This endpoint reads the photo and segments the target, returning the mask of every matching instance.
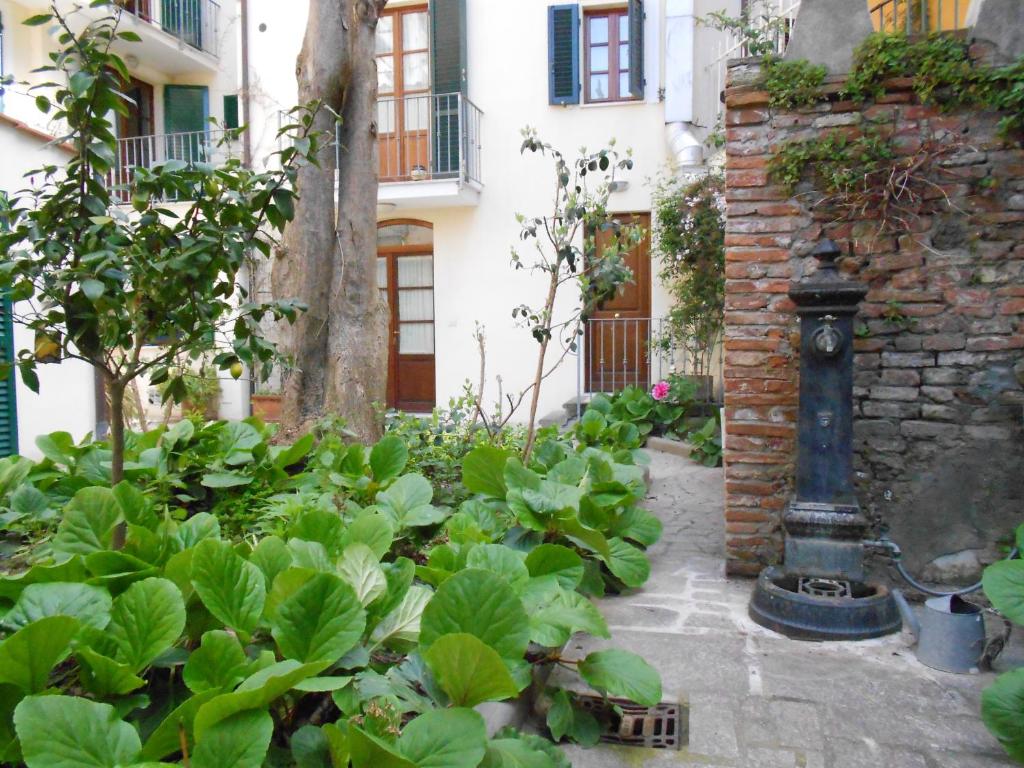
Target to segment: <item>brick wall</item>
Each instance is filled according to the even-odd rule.
[[[807,254],[824,235],[853,250],[840,269],[871,287],[858,321],[855,382],[855,462],[861,505],[904,546],[910,567],[939,579],[952,575],[940,568],[956,566],[966,578],[995,553],[995,541],[1024,519],[1024,441],[1022,437],[1024,361],[1024,150],[996,138],[997,114],[949,113],[917,103],[907,81],[893,81],[880,101],[865,106],[838,99],[841,81],[828,81],[829,99],[808,110],[780,111],[768,107],[768,94],[758,89],[759,65],[749,60],[733,64],[726,96],[727,178],[725,384],[727,431],[725,459],[728,568],[733,574],[751,574],[781,557],[781,514],[793,487],[798,383],[798,324],[787,294],[790,284],[816,267]],[[909,231],[880,233],[876,210],[844,220],[811,204],[815,190],[801,186],[794,197],[768,177],[768,161],[781,145],[836,130],[855,135],[870,123],[894,134],[899,151],[910,155],[934,138],[958,147],[936,165],[929,177],[936,183],[918,215],[908,220]]]

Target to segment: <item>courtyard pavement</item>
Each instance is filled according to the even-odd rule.
[[[606,746],[588,750],[572,747],[567,750],[576,768],[653,767],[802,768],[993,768],[1013,765],[979,720],[979,694],[994,678],[994,674],[954,675],[930,669],[917,662],[908,632],[873,641],[812,643],[789,640],[754,624],[745,613],[753,581],[725,578],[721,469],[706,469],[687,459],[652,451],[652,483],[647,506],[664,521],[664,538],[650,550],[653,574],[643,590],[599,602],[614,637],[610,642],[588,638],[570,643],[565,654],[573,656],[612,645],[640,653],[662,673],[665,700],[689,705],[689,744],[679,751]],[[999,659],[1002,669],[1024,662],[1019,641]]]

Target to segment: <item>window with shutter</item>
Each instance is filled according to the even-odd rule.
[[[579,49],[579,7],[573,4],[550,6],[548,12],[549,52],[549,103],[555,105],[578,104],[580,92]]]
[[[584,86],[585,102],[598,103],[637,100],[643,97],[643,3],[639,0],[632,0],[627,7],[587,11],[584,20]]]
[[[234,94],[230,94],[223,97],[223,122],[225,127],[229,129],[238,128],[240,124],[239,119],[239,102],[238,95]]]
[[[11,369],[6,378],[0,381],[0,457],[8,456],[17,453],[18,449],[16,395],[15,397],[15,371]],[[10,302],[3,298],[0,302],[0,361],[10,363],[14,360],[13,347],[13,331]]]
[[[209,95],[207,86],[175,85],[164,85],[164,110],[165,146],[166,157],[183,160],[187,162],[206,161],[207,134],[209,112]]]

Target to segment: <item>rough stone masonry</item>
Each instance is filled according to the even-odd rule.
[[[842,77],[827,79],[827,97],[811,108],[790,111],[770,109],[757,60],[734,61],[726,94],[727,175],[725,385],[727,429],[725,459],[728,571],[750,575],[781,557],[781,514],[793,485],[799,361],[798,322],[787,294],[790,283],[816,267],[808,252],[826,235],[849,251],[841,270],[871,286],[859,318],[855,350],[855,466],[861,505],[904,548],[907,565],[919,575],[937,580],[976,578],[982,564],[998,556],[998,546],[1024,518],[1024,431],[1024,150],[997,137],[995,112],[949,112],[917,102],[909,79],[891,79],[880,99],[863,105],[840,99]],[[882,228],[877,209],[838,219],[807,184],[792,194],[769,178],[768,163],[784,144],[840,131],[855,137],[870,124],[873,130],[891,131],[898,154],[910,156],[931,145],[943,148],[931,167],[925,202],[903,231]]]

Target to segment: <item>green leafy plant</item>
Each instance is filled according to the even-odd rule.
[[[512,266],[544,274],[547,279],[547,293],[539,308],[521,304],[513,309],[512,316],[528,327],[539,348],[532,383],[510,402],[511,408],[506,418],[530,395],[526,442],[523,448],[524,461],[529,462],[536,439],[535,423],[542,383],[577,346],[586,322],[596,309],[633,276],[625,261],[625,254],[642,240],[643,233],[639,228],[622,223],[609,212],[608,205],[616,172],[631,169],[633,162],[628,151],[624,157],[611,145],[594,153],[583,149],[575,160],[569,160],[561,152],[539,138],[535,130],[528,128],[523,131],[522,153],[550,155],[554,162],[555,195],[551,216],[528,217],[518,213],[517,219],[521,227],[520,239],[536,252],[531,262],[524,262],[519,250],[512,249]],[[569,283],[579,288],[579,299],[566,319],[555,319],[555,305],[560,289]],[[556,336],[563,342],[563,352],[551,366],[546,363],[548,347]],[[598,248],[598,232],[608,236]]]
[[[299,124],[281,130],[295,140],[278,153],[281,171],[257,172],[244,167],[238,159],[228,159],[220,166],[171,158],[152,167],[134,167],[128,188],[116,191],[105,179],[117,162],[113,117],[128,114],[130,104],[121,87],[131,78],[121,58],[110,50],[115,41],[137,41],[135,32],[118,31],[119,7],[77,32],[53,3],[49,11],[26,20],[31,26],[53,25],[61,47],[42,70],[58,81],[37,87],[36,106],[68,131],[57,140],[76,150],[65,167],[49,166],[28,173],[43,183],[14,195],[0,194],[0,250],[5,257],[0,286],[23,309],[14,319],[35,333],[36,347],[18,352],[17,366],[27,387],[38,391],[37,350],[46,349],[46,355],[83,360],[101,373],[111,407],[111,470],[115,483],[124,477],[125,389],[145,372],[154,384],[167,383],[165,395],[179,401],[187,394],[183,371],[172,366],[179,357],[192,358],[214,347],[218,333],[227,346],[214,360],[223,370],[243,361],[258,369],[274,359],[274,346],[262,338],[259,323],[262,318],[292,318],[300,307],[292,301],[252,302],[234,278],[253,253],[269,255],[273,236],[293,216],[292,182],[299,164],[315,154],[318,137],[310,131],[311,113],[303,113]],[[190,200],[184,214],[167,208],[166,199]],[[162,343],[158,353],[144,359],[141,349],[159,339]],[[237,139],[241,129],[227,132],[226,141]],[[131,200],[132,213],[119,203],[126,197]],[[0,372],[9,373],[10,365],[3,363]]]
[[[763,64],[764,73],[763,86],[770,95],[770,106],[781,109],[791,109],[812,106],[822,98],[822,89],[827,73],[827,68],[822,65],[817,65],[801,59],[793,60],[785,60],[775,57],[767,57]]]
[[[712,358],[719,341],[724,323],[725,289],[725,221],[724,180],[720,175],[710,174],[695,181],[681,181],[675,177],[664,178],[655,189],[655,227],[654,250],[661,263],[659,278],[669,293],[672,301],[665,329],[656,343],[665,351],[681,349],[689,360],[688,369],[700,377],[710,372]]]
[[[721,439],[721,423],[717,414],[707,419],[701,428],[689,433],[688,438],[693,447],[691,457],[709,467],[714,467],[722,465],[723,447]]]
[[[982,719],[988,729],[999,741],[1008,754],[1018,763],[1024,763],[1024,668],[1018,668],[1002,674],[982,694]],[[1017,559],[1009,559],[992,564],[985,569],[982,580],[985,594],[997,611],[1014,624],[1024,625],[1024,561]],[[1015,534],[1015,545],[1019,550],[1024,544],[1024,526],[1019,526]]]

